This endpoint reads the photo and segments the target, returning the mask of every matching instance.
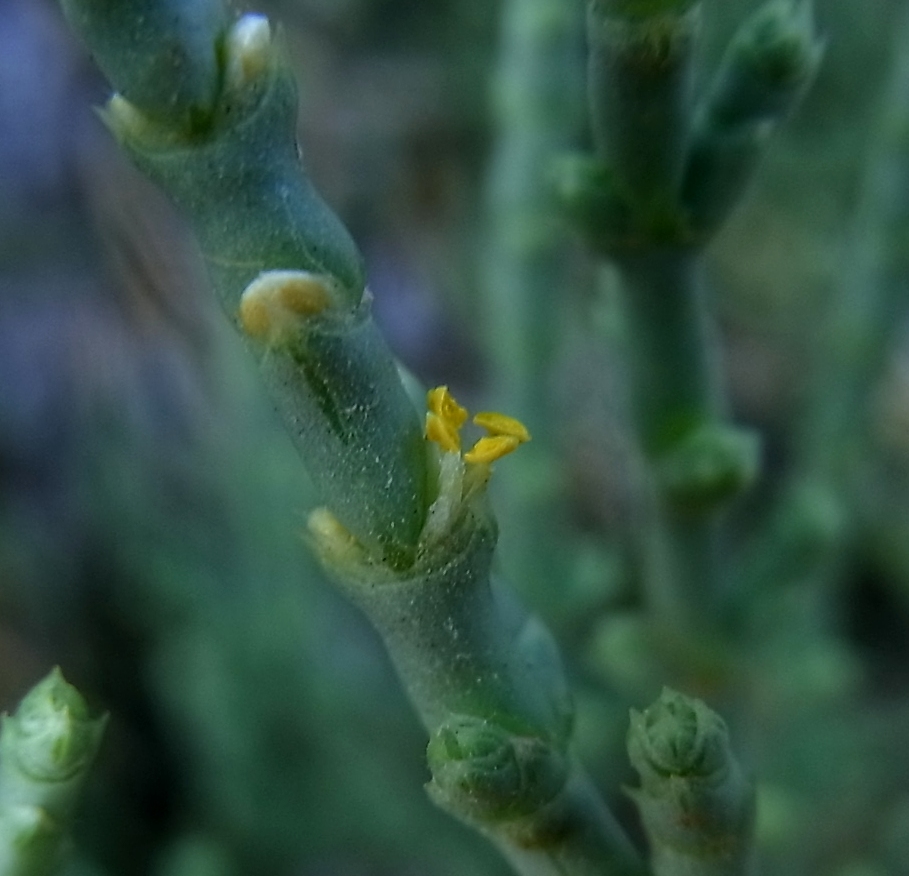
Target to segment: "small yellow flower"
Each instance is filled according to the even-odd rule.
[[[525,426],[515,418],[495,412],[480,412],[473,418],[473,422],[487,431],[488,435],[478,440],[462,458],[469,463],[490,463],[511,452],[531,437]],[[456,453],[461,450],[460,430],[468,418],[468,411],[458,404],[445,385],[431,389],[427,395],[426,438],[438,444],[445,452]]]

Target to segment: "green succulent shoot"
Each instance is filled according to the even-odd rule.
[[[63,861],[68,843],[68,834],[82,785],[98,750],[107,717],[92,717],[84,700],[77,690],[66,682],[59,669],[55,669],[27,694],[14,715],[3,715],[0,733],[0,872],[6,876],[51,876]]]
[[[658,700],[642,712],[632,711],[627,746],[631,762],[640,777],[642,787],[628,791],[638,807],[651,847],[651,865],[656,876],[676,876],[680,873],[708,876],[746,876],[754,871],[752,842],[755,810],[754,787],[732,754],[726,722],[702,701],[665,688]]]
[[[824,41],[816,35],[810,1],[771,0],[742,25],[728,47],[712,86],[699,108],[693,125],[690,148],[681,195],[693,235],[702,242],[708,240],[740,200],[772,133],[799,105],[816,77],[824,51]]]

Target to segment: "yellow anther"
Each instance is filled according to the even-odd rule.
[[[262,272],[247,286],[240,299],[238,315],[243,330],[252,337],[270,344],[277,342],[293,334],[300,326],[301,317],[313,316],[327,309],[334,303],[331,278],[303,271],[275,271]]]
[[[318,507],[311,512],[307,521],[308,534],[317,550],[335,566],[362,562],[362,550],[354,536],[334,514],[325,507]]]
[[[531,436],[525,426],[515,418],[495,412],[480,412],[473,418],[473,422],[487,431],[489,435],[478,440],[462,458],[469,463],[490,463],[515,450],[520,444],[530,440]],[[426,438],[438,444],[445,452],[458,453],[461,447],[460,430],[468,418],[468,411],[459,405],[444,385],[429,391],[427,395]]]
[[[526,427],[518,419],[496,412],[479,412],[473,418],[473,423],[486,429],[490,436],[508,436],[517,439],[518,443],[523,443],[529,441],[531,437]]]
[[[263,75],[267,69],[272,56],[271,31],[268,20],[264,15],[247,14],[240,17],[228,33],[226,50],[228,79],[234,86],[241,86]]]
[[[469,463],[490,463],[515,450],[521,443],[520,439],[512,435],[495,435],[482,438],[477,441],[470,451],[464,454],[464,460]]]
[[[459,405],[450,393],[447,386],[440,386],[429,391],[427,395],[427,404],[429,411],[435,414],[454,430],[458,430],[466,422],[468,415],[467,410]]]
[[[240,300],[239,317],[244,331],[250,336],[261,340],[267,338],[272,325],[268,303],[260,297],[250,296],[245,296]]]
[[[310,532],[319,539],[328,542],[340,543],[353,540],[351,534],[331,511],[324,507],[317,507],[308,516],[307,525]]]
[[[305,315],[310,315],[318,313],[326,309],[333,303],[328,289],[324,281],[316,277],[302,274],[291,276],[280,285],[277,298],[283,306],[294,313]]]
[[[429,411],[426,416],[426,437],[438,444],[444,450],[448,452],[458,452],[460,448],[460,437],[457,428],[453,428],[449,423],[436,413]]]

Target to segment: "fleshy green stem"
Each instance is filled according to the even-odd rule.
[[[601,158],[614,171],[620,191],[638,210],[656,222],[671,207],[683,173],[688,133],[694,53],[693,48],[699,29],[699,6],[692,0],[656,3],[630,3],[619,0],[591,0],[588,8],[589,68],[588,76],[591,117],[596,146]]]
[[[361,262],[349,235],[302,175],[295,139],[295,87],[264,18],[250,15],[208,34],[219,62],[213,72],[203,51],[197,76],[215,78],[214,98],[202,124],[184,104],[188,99],[174,82],[163,81],[146,107],[146,89],[134,87],[133,55],[138,69],[157,68],[159,51],[197,43],[198,15],[172,15],[168,0],[123,0],[107,18],[111,0],[67,0],[66,6],[115,84],[127,97],[114,95],[105,117],[127,152],[187,213],[202,246],[216,292],[229,318],[243,332],[327,507],[312,512],[309,528],[313,544],[327,571],[375,625],[430,736],[431,795],[435,801],[494,840],[525,875],[545,872],[570,876],[642,871],[642,863],[567,751],[573,712],[551,636],[489,576],[497,528],[484,503],[491,451],[460,453],[457,432],[467,415],[441,388],[433,393],[432,445],[405,393],[388,350],[370,318]]]
[[[628,327],[633,386],[632,395],[642,447],[648,456],[656,458],[692,431],[719,418],[723,406],[719,378],[719,361],[714,327],[709,318],[699,278],[699,254],[683,249],[654,249],[616,260],[624,291],[624,310]]]
[[[598,154],[609,170],[616,198],[627,205],[627,229],[607,241],[623,287],[631,372],[631,397],[641,449],[658,472],[660,459],[698,430],[718,422],[721,408],[715,346],[697,275],[697,254],[688,248],[677,200],[684,168],[691,105],[690,80],[699,9],[690,3],[658,4],[659,8],[595,0],[589,5],[588,28],[591,55],[589,79],[591,111]],[[676,518],[657,475],[650,526],[656,528],[643,548],[648,565],[645,578],[650,600],[659,621],[675,629],[692,629],[712,603],[718,580],[712,519],[702,514],[696,522]]]
[[[666,567],[648,576],[651,602],[659,619],[677,629],[692,629],[710,611],[720,588],[715,522],[711,515],[684,515],[666,507],[666,491],[659,482],[660,459],[671,455],[687,438],[705,428],[719,428],[722,407],[716,344],[699,281],[697,256],[689,251],[671,250],[637,255],[617,261],[623,287],[631,373],[631,395],[641,445],[646,457],[657,466],[657,505],[652,513],[660,515]],[[698,491],[689,484],[692,477],[683,475],[684,489]]]
[[[103,116],[137,166],[162,186],[189,217],[201,245],[215,291],[226,314],[242,332],[317,488],[341,519],[373,552],[399,567],[411,564],[430,498],[427,494],[429,469],[421,423],[401,383],[391,354],[371,318],[361,256],[340,221],[319,197],[302,170],[295,132],[297,97],[295,82],[264,16],[246,15],[224,29],[217,15],[201,14],[214,0],[200,0],[200,13],[193,13],[194,2],[180,4],[181,14],[171,16],[169,0],[135,0],[115,4],[105,0],[66,0],[65,9],[118,89]],[[173,45],[185,46],[186,64],[198,61],[197,78],[207,77],[214,99],[202,125],[182,102],[188,99],[173,81],[151,79],[162,90],[143,104],[150,88],[141,71],[154,68]],[[213,69],[208,62],[211,52],[194,52],[202,40],[200,19],[212,25],[206,36],[218,63]]]
[[[561,180],[566,205],[595,251],[615,262],[625,295],[632,400],[640,444],[652,472],[654,503],[647,511],[649,533],[643,539],[645,578],[656,618],[681,632],[714,625],[724,575],[718,564],[716,533],[719,509],[753,480],[757,469],[757,439],[725,422],[721,375],[710,309],[704,300],[699,275],[700,250],[739,197],[771,130],[798,104],[817,68],[822,48],[814,36],[809,6],[774,0],[747,22],[733,41],[712,89],[695,111],[691,90],[691,68],[698,28],[698,6],[688,0],[590,0],[588,20],[590,47],[590,99],[597,158],[573,160]]]
[[[428,758],[434,781],[427,787],[434,801],[489,837],[523,875],[589,876],[598,873],[644,873],[642,863],[568,749],[573,710],[553,640],[539,621],[528,615],[509,592],[489,576],[497,529],[485,505],[485,471],[468,467],[452,452],[443,460],[442,493],[430,513],[430,525],[417,563],[407,576],[378,568],[327,512],[315,512],[309,524],[321,561],[351,599],[366,613],[383,638],[400,677],[430,735]],[[435,532],[433,522],[444,509],[445,526]]]

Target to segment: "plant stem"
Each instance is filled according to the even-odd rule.
[[[631,373],[631,395],[641,448],[651,465],[688,433],[704,425],[719,423],[722,409],[719,360],[714,328],[703,300],[698,254],[680,249],[656,250],[615,259],[622,283]],[[657,488],[651,513],[660,532],[664,560],[647,575],[648,596],[658,619],[680,630],[700,626],[705,613],[709,613],[720,591],[716,522],[712,515],[682,515],[665,506]]]
[[[502,853],[520,876],[640,876],[649,873],[609,811],[605,807],[590,780],[580,768],[576,768],[569,780],[566,804],[552,821],[551,827],[562,835],[556,850],[545,850],[523,847],[519,843],[496,842]]]
[[[717,625],[721,578],[717,534],[721,505],[751,483],[757,471],[757,440],[726,422],[716,341],[698,275],[701,250],[740,196],[771,131],[798,104],[815,75],[822,52],[808,6],[772,0],[745,22],[730,45],[711,89],[696,108],[692,96],[694,50],[699,29],[699,7],[693,0],[590,0],[588,22],[590,49],[589,94],[597,159],[576,165],[575,177],[565,184],[566,201],[595,250],[615,263],[624,289],[633,405],[640,444],[653,475],[646,503],[643,554],[647,594],[660,623],[685,635]]]
[[[492,83],[495,142],[486,181],[487,234],[483,254],[483,300],[485,311],[485,336],[492,376],[491,394],[499,408],[511,412],[529,425],[534,442],[501,476],[496,500],[502,516],[516,524],[504,533],[500,549],[508,569],[535,605],[544,606],[558,598],[550,582],[564,575],[560,553],[549,536],[558,507],[553,474],[557,437],[549,388],[554,352],[562,335],[561,306],[566,279],[564,242],[550,179],[551,163],[570,146],[583,112],[581,64],[582,37],[581,4],[559,0],[508,0],[502,5],[498,62]]]
[[[494,840],[526,871],[582,876],[615,871],[641,873],[643,866],[569,753],[573,709],[556,646],[546,629],[490,578],[498,527],[484,502],[492,458],[471,458],[450,435],[437,446],[409,401],[384,342],[369,317],[369,300],[359,256],[340,220],[322,202],[302,172],[294,136],[296,97],[293,81],[263,16],[243,15],[226,30],[206,33],[211,44],[223,39],[221,82],[201,130],[187,130],[187,107],[172,106],[143,70],[155,70],[168,47],[197,45],[196,15],[170,15],[170,0],[131,0],[127,13],[145,24],[141,42],[124,50],[122,20],[106,16],[108,0],[67,0],[67,8],[121,92],[153,96],[168,112],[150,117],[121,95],[111,99],[106,119],[136,163],[189,214],[226,314],[245,335],[327,506],[309,515],[309,535],[323,565],[375,626],[430,737],[427,753],[432,779],[427,789],[435,802]],[[468,415],[450,398],[444,409],[430,410],[437,424],[456,430]],[[200,13],[217,0],[198,0]]]
[[[616,263],[625,293],[624,306],[629,333],[629,351],[632,361],[633,399],[642,447],[649,456],[657,456],[693,428],[718,418],[721,409],[715,332],[705,307],[699,275],[699,254],[684,250],[654,248],[640,254],[616,258]]]
[[[505,408],[532,426],[537,440],[549,438],[545,385],[558,335],[556,313],[566,266],[554,199],[547,175],[551,161],[570,144],[582,110],[573,74],[580,41],[579,15],[573,4],[550,0],[508,0],[503,7],[500,40],[500,58],[493,84],[497,138],[488,174],[489,244],[486,248],[484,293],[488,304],[489,347],[495,367],[496,395]]]

